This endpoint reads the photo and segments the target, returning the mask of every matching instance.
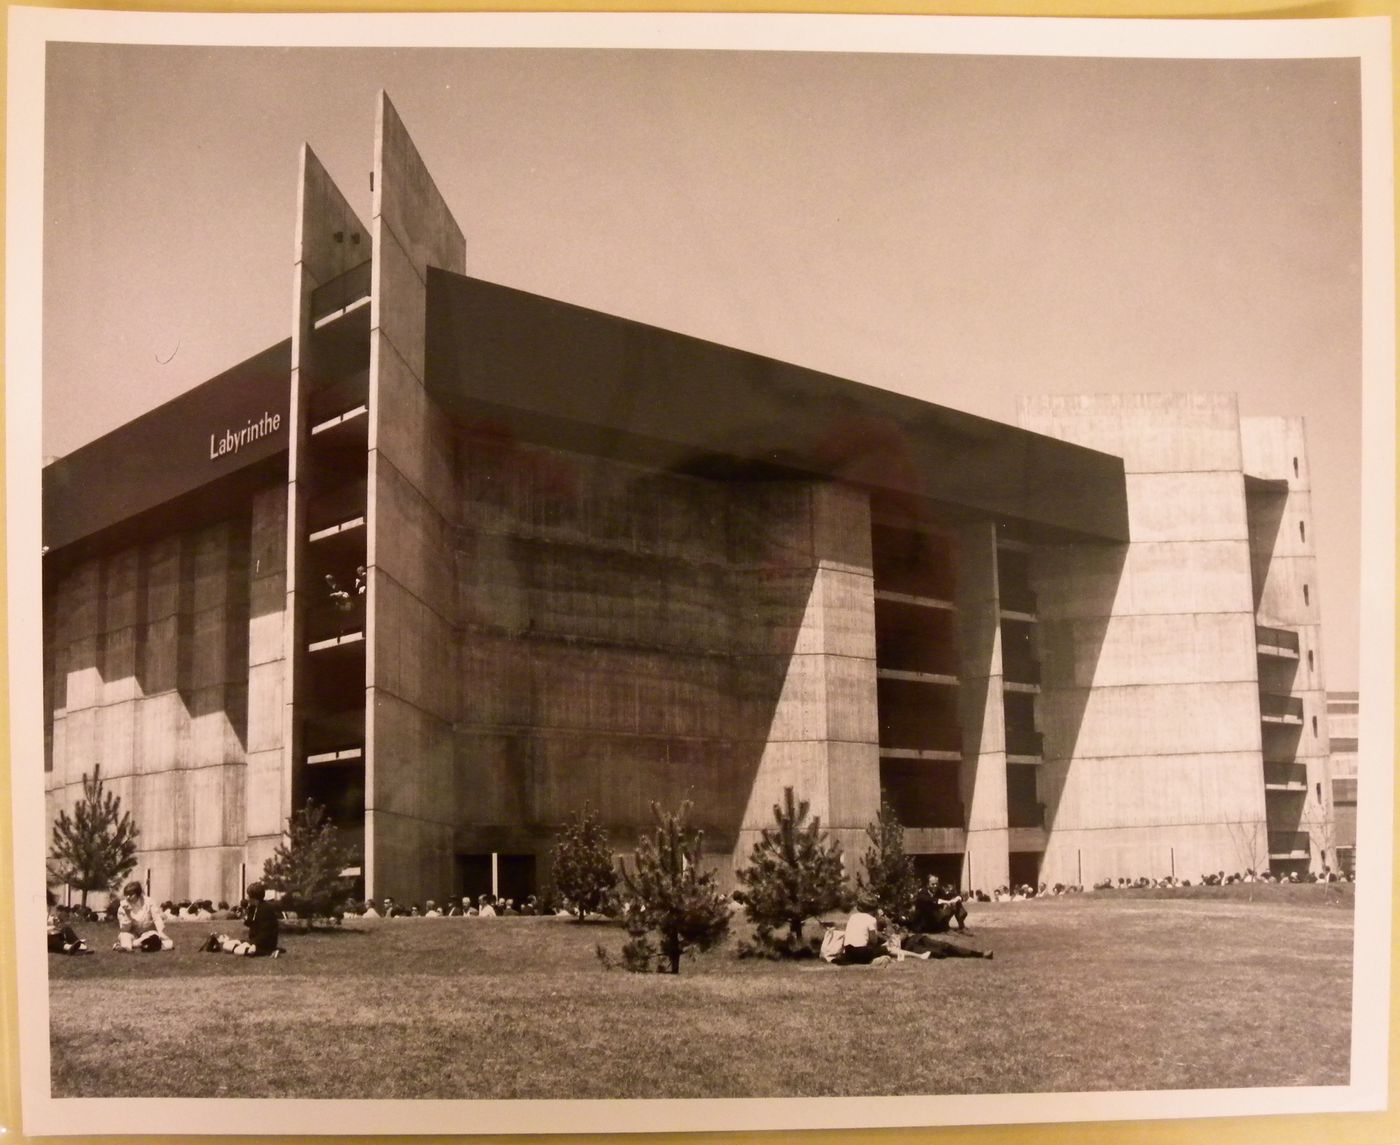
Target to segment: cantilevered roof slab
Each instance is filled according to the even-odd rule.
[[[268,478],[267,464],[280,456],[280,479],[285,481],[285,457],[288,447],[290,341],[281,342],[46,466],[43,475],[43,544],[55,551],[118,524],[134,528],[144,515],[163,506],[174,506],[170,524],[199,518],[206,508],[216,510]]]
[[[1128,527],[1123,464],[1118,458],[998,422],[681,334],[437,269],[429,269],[426,386],[445,410],[463,422],[548,445],[681,471],[801,474],[853,482],[897,498],[932,503],[949,515],[984,515],[1025,525],[1032,534],[1127,541]]]

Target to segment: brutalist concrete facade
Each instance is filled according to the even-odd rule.
[[[1299,422],[1242,422],[1225,396],[1030,400],[1016,428],[464,276],[471,252],[389,101],[380,99],[370,224],[359,220],[309,149],[302,154],[291,339],[45,470],[45,656],[49,813],[70,802],[96,763],[143,828],[141,863],[158,897],[234,897],[278,843],[286,818],[309,797],[323,804],[362,853],[365,894],[408,898],[543,885],[552,835],[570,813],[591,805],[625,852],[656,802],[688,801],[726,878],[791,784],[855,858],[883,797],[897,809],[919,863],[975,887],[1329,863],[1331,807],[1306,462]]]

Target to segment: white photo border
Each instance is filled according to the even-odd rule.
[[[1365,620],[1360,672],[1368,693],[1360,736],[1367,760],[1393,760],[1393,709],[1369,698],[1394,696],[1395,546],[1394,245],[1389,21],[1377,18],[1285,21],[1177,21],[826,15],[521,13],[262,15],[11,9],[9,13],[6,352],[7,569],[12,762],[43,758],[40,646],[41,546],[39,523],[45,45],[52,41],[242,46],[539,47],[934,53],[1151,58],[1357,58],[1361,64],[1363,165],[1363,530],[1361,615]],[[57,1099],[50,1096],[47,972],[39,944],[36,892],[14,893],[23,1130],[25,1134],[141,1133],[177,1126],[180,1132],[266,1134],[271,1103],[282,1134],[607,1133],[671,1130],[756,1130],[986,1124],[1365,1111],[1385,1108],[1388,1073],[1389,959],[1392,911],[1390,865],[1377,863],[1357,885],[1350,1085],[1336,1087],[870,1098],[607,1101],[398,1101]],[[43,887],[46,838],[41,771],[11,764],[15,888]],[[1365,800],[1359,804],[1358,846],[1365,855],[1391,855],[1393,779],[1388,767],[1364,769]]]

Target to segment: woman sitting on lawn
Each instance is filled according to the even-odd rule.
[[[57,953],[73,955],[84,955],[93,953],[86,943],[58,913],[56,907],[57,900],[52,891],[47,891],[47,951],[51,954]]]
[[[248,931],[248,940],[236,940],[225,934],[211,933],[202,949],[206,952],[223,952],[246,957],[279,957],[283,952],[279,945],[280,926],[276,907],[265,901],[265,886],[255,881],[246,888],[249,904],[245,918],[245,925]]]
[[[117,908],[118,939],[113,948],[125,953],[170,951],[175,943],[165,934],[162,908],[147,900],[142,882],[132,881],[124,886],[122,899]]]

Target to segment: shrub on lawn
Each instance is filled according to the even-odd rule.
[[[565,907],[581,922],[587,913],[606,910],[618,879],[605,829],[585,805],[584,811],[574,814],[557,836],[552,853],[552,874],[554,889]]]
[[[845,909],[850,900],[839,845],[822,830],[820,817],[807,818],[810,806],[807,801],[796,802],[792,787],[784,788],[784,803],[774,805],[775,828],[764,828],[750,855],[750,865],[737,873],[744,886],[746,913],[755,926],[755,943],[740,945],[740,956],[803,957],[816,953],[803,939],[803,919],[837,909]],[[776,933],[776,928],[786,925],[786,934]]]
[[[906,854],[903,847],[904,829],[892,807],[887,803],[882,803],[877,820],[867,826],[866,831],[870,844],[863,856],[864,874],[857,873],[856,884],[857,896],[870,898],[887,918],[896,923],[906,923],[913,914],[915,897],[919,889],[919,882],[911,857]]]
[[[639,838],[632,873],[622,864],[619,870],[628,899],[623,918],[631,937],[621,950],[622,964],[627,970],[678,973],[682,954],[707,950],[723,939],[730,925],[728,899],[716,888],[713,871],[701,868],[703,831],[687,828],[686,819],[691,805],[686,801],[676,813],[663,812],[657,803],[651,804],[657,825],[652,835]],[[600,944],[596,951],[606,967],[613,964],[607,952]]]
[[[353,886],[353,881],[340,873],[357,862],[354,853],[340,841],[337,828],[327,817],[325,809],[309,799],[305,806],[289,820],[287,836],[264,865],[263,880],[267,886],[280,892],[283,909],[295,910],[309,918],[331,918],[335,909],[343,903]]]
[[[48,866],[50,876],[81,891],[81,905],[86,908],[88,891],[108,891],[130,873],[137,863],[136,844],[139,832],[129,812],[122,812],[120,797],[106,790],[98,764],[90,777],[84,772],[82,779],[83,795],[74,805],[72,817],[61,809],[53,827]]]

